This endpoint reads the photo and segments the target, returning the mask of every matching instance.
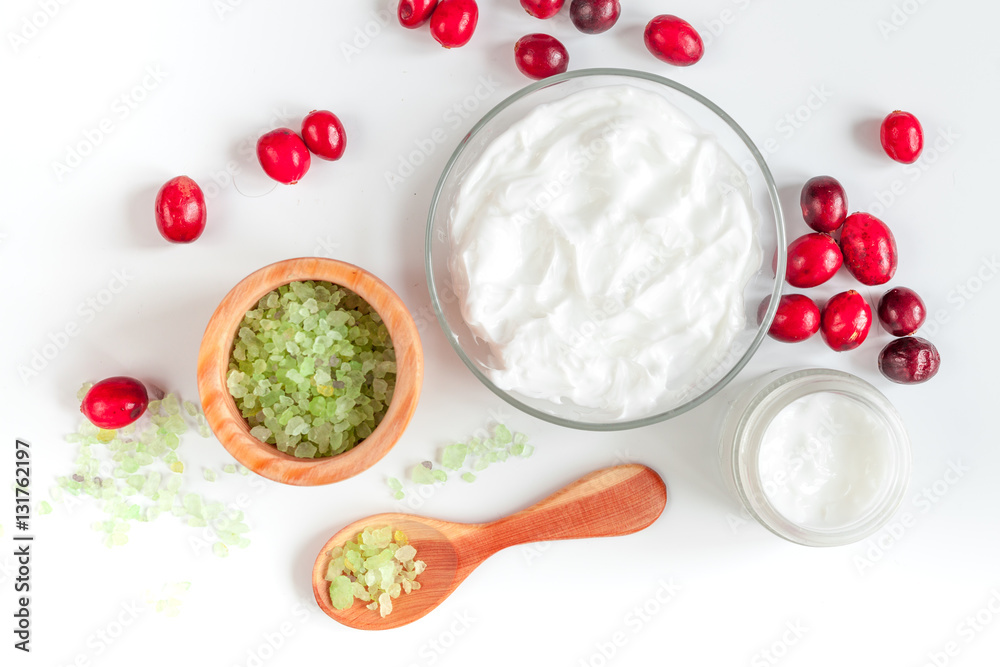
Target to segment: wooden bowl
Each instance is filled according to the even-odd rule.
[[[226,449],[243,465],[266,478],[291,485],[309,486],[327,484],[351,477],[373,466],[396,444],[409,422],[418,402],[423,376],[422,348],[415,324],[405,305],[389,286],[373,275],[351,264],[325,258],[300,258],[282,261],[265,267],[246,277],[227,294],[210,319],[200,347],[197,372],[200,398],[209,426]],[[234,339],[244,315],[256,305],[260,298],[282,285],[305,280],[326,281],[350,289],[370,304],[386,324],[396,353],[397,372],[394,393],[385,416],[372,433],[350,450],[335,456],[316,459],[303,459],[281,452],[275,446],[260,441],[251,435],[249,426],[228,389],[226,379]]]

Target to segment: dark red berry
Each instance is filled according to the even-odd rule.
[[[644,41],[647,48],[654,56],[663,61],[676,66],[689,66],[699,61],[704,53],[704,43],[698,32],[687,22],[674,15],[660,15],[653,18],[647,25],[644,32]]]
[[[616,24],[621,12],[619,0],[572,0],[570,7],[570,17],[574,26],[582,32],[589,34],[597,34],[607,31]]]
[[[887,331],[894,336],[907,336],[918,330],[925,320],[926,316],[926,310],[924,302],[916,292],[906,287],[897,287],[886,292],[879,301],[877,308],[878,317]]]
[[[825,342],[835,351],[844,351],[856,348],[866,339],[872,323],[872,315],[870,307],[861,295],[856,290],[848,290],[832,297],[822,309],[820,333]]]
[[[124,376],[115,376],[101,381],[93,385],[85,396],[81,404],[81,412],[97,427],[110,430],[124,427],[138,419],[146,409],[149,400],[145,386],[139,381],[133,378]]]
[[[166,240],[176,243],[190,243],[200,237],[205,227],[207,214],[204,194],[195,181],[186,176],[179,176],[170,180],[161,187],[157,194],[154,207],[156,225],[159,232]]]
[[[305,143],[293,130],[286,128],[278,128],[261,136],[257,143],[257,153],[258,159],[265,173],[273,179],[286,184],[296,184],[308,170],[311,162],[310,153]]]
[[[430,18],[439,0],[400,0],[397,11],[397,16],[401,25],[408,28],[416,28],[427,22]]]
[[[524,36],[517,41],[514,46],[514,55],[517,68],[524,74],[533,79],[541,79],[567,71],[569,56],[565,47],[559,40],[549,35],[536,33]]]
[[[814,287],[827,281],[833,276],[843,263],[843,258],[839,247],[830,235],[818,233],[810,233],[796,239],[788,246],[786,270],[786,279],[789,284],[798,288]]]
[[[922,128],[918,120],[913,114],[898,110],[891,113],[882,121],[880,133],[881,144],[888,156],[899,162],[908,164],[916,161],[922,152],[923,144],[923,135]]]
[[[808,180],[801,191],[800,202],[803,217],[807,225],[818,232],[832,233],[843,224],[848,214],[848,205],[846,193],[842,185],[834,178],[830,176],[818,176]]]
[[[346,147],[346,135],[343,125],[337,116],[331,112],[318,110],[309,113],[304,119],[302,125],[302,139],[310,151],[322,159],[334,161],[342,157]]]
[[[565,0],[520,0],[520,4],[527,12],[531,16],[541,19],[545,19],[550,18],[558,13],[564,5]]]
[[[475,0],[440,0],[431,17],[430,29],[432,35],[436,41],[446,48],[462,47],[469,42],[475,31],[478,19],[478,6]]]
[[[791,343],[803,341],[814,335],[820,329],[820,311],[817,305],[809,297],[799,294],[788,294],[780,298],[774,319],[768,331],[768,335],[777,340]],[[772,297],[768,296],[763,300],[758,309],[758,324],[762,323]]]
[[[881,373],[891,381],[902,384],[915,384],[925,382],[931,378],[938,372],[940,364],[940,355],[936,347],[925,339],[913,336],[909,336],[891,341],[884,347],[879,356],[878,366]]]

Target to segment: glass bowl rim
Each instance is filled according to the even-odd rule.
[[[425,235],[424,266],[431,301],[436,317],[450,344],[464,364],[489,390],[515,408],[532,416],[560,426],[589,431],[616,431],[643,427],[671,419],[700,405],[720,391],[747,365],[761,344],[775,316],[783,282],[777,277],[785,274],[786,246],[784,223],[779,197],[773,176],[762,154],[750,137],[733,118],[705,96],[671,79],[645,71],[621,68],[588,68],[570,71],[537,81],[514,92],[491,109],[469,130],[452,153],[439,178],[431,200]],[[442,190],[456,163],[469,145],[470,140],[503,111],[515,103],[537,91],[572,79],[611,76],[644,80],[668,87],[696,101],[713,113],[733,130],[749,151],[764,178],[775,220],[777,239],[777,260],[774,283],[767,310],[750,345],[733,367],[699,395],[674,408],[641,418],[612,422],[586,422],[563,418],[529,406],[495,385],[472,361],[459,343],[445,317],[434,279],[431,255],[435,219]]]

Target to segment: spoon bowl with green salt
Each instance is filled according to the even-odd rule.
[[[594,471],[523,511],[488,523],[457,523],[401,513],[380,514],[356,521],[336,532],[322,548],[313,567],[312,582],[315,599],[323,612],[342,624],[356,629],[377,630],[396,628],[418,620],[440,605],[484,560],[501,549],[529,542],[624,535],[642,530],[654,522],[663,511],[667,498],[666,487],[658,474],[646,466],[630,464]],[[390,562],[392,547],[385,536],[381,544],[364,534],[399,534],[400,541],[414,548],[402,558],[421,560],[420,572],[413,580],[420,587],[403,594],[395,588],[382,605],[368,603],[372,587],[380,576],[389,579],[384,589],[393,585],[391,564],[397,573],[401,568]],[[364,561],[355,555],[353,565],[347,552],[367,548]],[[362,590],[362,576],[367,577],[368,588]],[[351,598],[351,586],[356,590],[357,600]],[[359,580],[352,583],[347,575]]]

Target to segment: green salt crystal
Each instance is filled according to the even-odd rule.
[[[203,472],[203,476],[207,481],[212,482],[216,481],[217,476],[214,470],[210,468],[205,468]]]
[[[271,430],[263,426],[258,425],[250,429],[250,433],[253,437],[262,442],[268,442],[272,435]]]
[[[41,501],[38,507],[37,513],[40,515],[44,515],[48,514],[52,512],[52,506],[46,501]]]
[[[224,543],[220,542],[213,543],[213,553],[218,557],[227,557],[229,554],[229,549]]]
[[[349,608],[353,604],[354,598],[353,588],[351,580],[346,576],[340,575],[331,582],[329,589],[331,601],[331,605],[336,609],[340,610]]]
[[[519,443],[515,441],[511,446],[509,451],[511,455],[518,456],[523,456],[525,446],[523,443]]]
[[[93,383],[85,382],[81,386],[76,395],[78,401],[82,402],[86,395],[93,386]]]
[[[223,472],[227,473],[228,474],[232,474],[236,473],[237,470],[235,465],[231,464],[227,464],[223,466]]]
[[[512,435],[508,427],[502,424],[498,424],[493,431],[493,435],[497,443],[498,444],[503,445],[512,442]]]
[[[145,479],[145,482],[140,492],[145,496],[151,498],[158,491],[161,480],[161,473],[154,471],[148,474]]]
[[[411,478],[414,483],[427,485],[433,484],[438,481],[434,476],[430,468],[426,466],[422,463],[415,465],[411,472]]]
[[[458,443],[446,446],[443,451],[441,461],[442,465],[452,470],[460,470],[462,467],[468,454],[468,448],[467,444]]]
[[[399,491],[403,488],[401,482],[396,478],[391,476],[387,478],[387,483],[389,487],[392,491]]]
[[[142,489],[145,484],[146,479],[143,475],[135,474],[127,477],[127,484],[131,487],[137,490]]]
[[[172,393],[168,393],[162,401],[162,404],[164,409],[168,415],[178,415],[180,411],[180,407],[178,399],[176,395]]]
[[[189,493],[184,495],[182,502],[182,504],[187,513],[193,516],[199,517],[203,515],[204,509],[200,495]]]
[[[475,462],[473,466],[473,470],[477,472],[484,470],[490,466],[490,462],[486,456],[480,456]]]
[[[198,414],[198,410],[197,406],[193,403],[189,401],[183,401],[183,407],[185,411],[189,416],[193,417]]]
[[[313,458],[317,451],[316,446],[308,442],[301,442],[296,447],[294,451],[294,456],[301,458]]]
[[[435,480],[439,482],[447,482],[447,473],[444,471],[439,469],[435,469],[431,471],[431,473]]]
[[[402,500],[405,496],[405,495],[403,491],[398,491],[392,495],[397,500]]]
[[[523,458],[529,458],[534,452],[535,447],[529,444],[525,444],[523,451],[520,455]]]
[[[164,422],[163,427],[168,433],[181,434],[185,433],[187,430],[187,425],[182,416],[176,413],[170,415],[170,417]]]
[[[465,482],[471,483],[476,480],[476,475],[470,472],[464,472],[461,477]]]

